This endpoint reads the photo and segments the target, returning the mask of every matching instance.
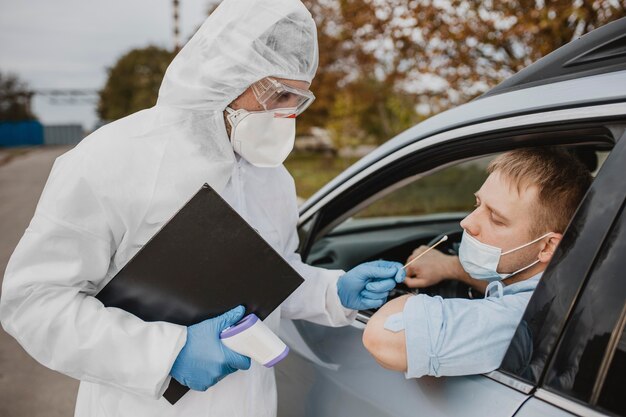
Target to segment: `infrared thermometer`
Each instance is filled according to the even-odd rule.
[[[230,349],[244,356],[249,357],[264,366],[269,368],[275,365],[287,356],[289,349],[283,341],[274,333],[254,314],[249,314],[236,324],[222,331],[220,337],[222,343]]]

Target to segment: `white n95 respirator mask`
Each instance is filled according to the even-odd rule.
[[[524,267],[512,273],[498,273],[497,269],[501,256],[506,255],[539,241],[553,232],[547,233],[540,237],[530,242],[505,252],[503,252],[500,248],[488,245],[477,240],[464,230],[459,251],[459,259],[463,268],[472,278],[487,281],[496,281],[504,279],[523,271],[538,263],[539,259]]]
[[[235,152],[252,164],[258,167],[275,167],[280,166],[291,152],[294,146],[296,129],[295,128],[296,108],[276,109],[250,112],[244,109],[234,110],[227,107],[227,119],[231,126],[230,140]]]

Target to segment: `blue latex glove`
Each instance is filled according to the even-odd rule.
[[[339,297],[344,307],[356,310],[362,310],[375,308],[379,308],[385,303],[390,291],[398,284],[405,280],[406,273],[401,263],[385,261],[379,260],[358,265],[339,278],[337,285]]]
[[[186,343],[180,352],[169,374],[180,383],[195,391],[205,391],[227,375],[239,369],[246,370],[251,366],[250,358],[243,356],[224,346],[219,338],[220,333],[228,327],[238,322],[243,317],[245,310],[242,305],[219,316],[188,327]]]

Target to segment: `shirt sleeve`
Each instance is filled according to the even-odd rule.
[[[455,299],[444,299],[438,296],[434,297],[420,294],[409,298],[404,307],[403,314],[407,355],[407,378],[417,378],[425,375],[438,376],[454,376],[486,373],[498,368],[504,356],[532,293],[525,292],[516,294],[506,295],[500,298],[493,297],[477,300]]]
[[[80,380],[112,386],[137,394],[158,398],[169,383],[169,371],[186,339],[186,327],[163,322],[145,322],[133,315],[117,308],[106,308],[93,296],[103,284],[115,246],[107,221],[98,199],[81,171],[81,156],[66,154],[56,162],[31,222],[9,262],[3,283],[0,316],[4,329],[15,338],[28,353],[45,366]]]

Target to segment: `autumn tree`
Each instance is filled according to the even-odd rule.
[[[528,65],[563,45],[596,28],[626,15],[626,0],[330,0],[303,0],[317,24],[320,55],[319,69],[311,87],[317,98],[310,108],[298,119],[298,133],[304,133],[312,126],[328,127],[339,146],[363,143],[381,143],[426,117],[471,100]],[[107,84],[102,91],[98,112],[103,119],[112,120],[153,105],[165,70],[174,53],[159,48],[151,47],[129,52],[110,69]]]
[[[304,0],[312,14],[318,27],[318,40],[320,53],[318,71],[311,87],[317,98],[313,104],[299,119],[298,123],[303,131],[310,126],[322,126],[329,129],[338,147],[367,143],[379,143],[414,124],[418,119],[412,97],[374,73],[378,61],[377,56],[359,45],[356,31],[365,23],[358,7],[354,8],[342,1],[328,0]]]
[[[100,97],[97,110],[99,117],[103,120],[115,120],[126,116],[140,110],[154,106],[157,100],[159,88],[166,70],[174,56],[173,52],[153,46],[140,49],[134,49],[123,56],[109,69],[106,83],[104,87],[99,93]]]
[[[626,15],[626,0],[578,0],[560,1],[514,0],[305,0],[318,25],[320,48],[320,68],[314,86],[320,99],[312,107],[322,124],[328,124],[341,136],[345,133],[362,137],[374,137],[379,143],[408,126],[401,120],[412,121],[415,117],[400,116],[395,112],[404,105],[411,106],[403,111],[408,114],[419,105],[424,117],[463,103],[481,94],[518,71],[561,46],[596,28]],[[377,95],[363,85],[375,85],[382,94]],[[396,105],[384,104],[392,94]],[[385,126],[385,121],[395,119],[399,122]],[[350,142],[344,138],[338,137],[339,142]]]

